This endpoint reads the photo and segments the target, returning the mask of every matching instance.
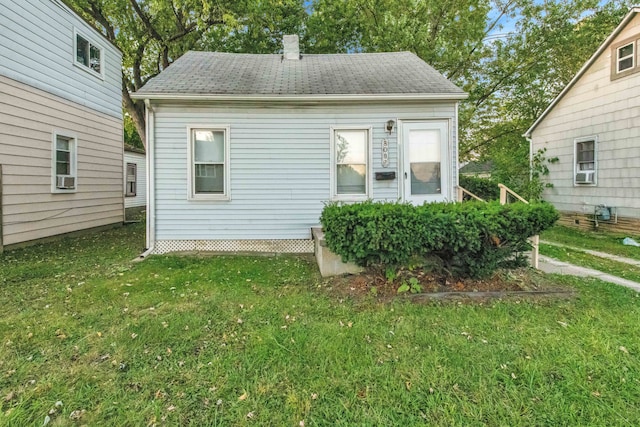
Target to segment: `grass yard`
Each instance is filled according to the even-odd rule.
[[[633,259],[640,260],[640,247],[623,245],[622,240],[626,237],[630,237],[640,242],[640,238],[636,235],[627,235],[597,231],[587,231],[561,226],[556,226],[540,234],[541,239],[559,243],[569,246],[603,252]]]
[[[372,297],[358,300],[340,298],[328,290],[308,257],[200,257],[154,256],[141,263],[129,263],[141,251],[143,228],[139,224],[108,232],[0,254],[0,425],[85,425],[265,425],[269,426],[434,425],[581,425],[640,426],[640,297],[631,290],[597,281],[558,277],[560,284],[578,289],[578,296],[572,300],[498,301],[482,304],[441,303],[415,304],[402,300],[382,304]]]
[[[600,257],[569,248],[543,244],[540,244],[540,253],[547,256],[576,265],[578,265],[594,269],[616,276],[637,282],[640,282],[640,267],[621,262]]]

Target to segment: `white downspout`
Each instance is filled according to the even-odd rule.
[[[154,146],[155,136],[155,115],[149,99],[145,99],[145,115],[146,151],[146,161],[147,177],[146,184],[147,210],[146,233],[146,245],[147,249],[138,258],[143,259],[153,252],[155,243],[155,184],[155,150]]]

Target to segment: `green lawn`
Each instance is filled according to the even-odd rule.
[[[43,425],[48,415],[51,425],[260,425],[271,426],[492,425],[525,426],[538,425],[640,425],[640,297],[631,290],[597,281],[558,277],[562,285],[576,288],[579,296],[571,300],[499,301],[481,304],[441,303],[415,304],[402,300],[390,303],[341,299],[327,291],[311,259],[298,257],[195,257],[155,256],[136,264],[128,262],[141,251],[143,228],[139,225],[0,255],[0,425]]]
[[[640,267],[617,261],[588,254],[584,252],[565,247],[561,247],[543,244],[540,244],[540,253],[547,256],[576,265],[582,266],[594,269],[616,276],[640,283]]]
[[[640,247],[623,245],[622,242],[625,237],[630,237],[640,242],[640,237],[637,235],[627,235],[597,231],[585,231],[562,226],[556,226],[540,234],[541,239],[579,248],[603,252],[633,259],[640,260]]]

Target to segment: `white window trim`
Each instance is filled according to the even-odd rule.
[[[230,125],[221,125],[191,125],[187,126],[187,199],[190,201],[231,201],[230,174]],[[194,153],[193,144],[193,135],[195,130],[220,131],[224,131],[224,148],[225,152],[224,167],[224,194],[196,194],[195,191],[193,173],[194,175],[193,158]]]
[[[632,41],[616,48],[616,73],[621,73],[628,72],[631,70],[635,69],[636,65],[636,49],[637,49],[635,41]],[[632,46],[632,51],[631,55],[626,56],[622,58],[619,57],[620,50],[630,45]],[[627,59],[632,58],[632,66],[623,70],[620,70],[620,62]]]
[[[330,126],[330,191],[331,195],[330,200],[335,201],[346,201],[350,202],[365,201],[371,198],[372,182],[372,174],[373,154],[372,139],[373,127],[369,125],[351,126]],[[335,131],[342,130],[366,130],[367,134],[366,161],[367,159],[366,172],[367,176],[365,181],[366,189],[364,195],[356,194],[337,194],[337,182],[335,154]]]
[[[597,157],[598,149],[598,136],[589,136],[585,137],[575,138],[573,144],[573,183],[574,187],[596,186],[598,178],[598,161]],[[577,148],[578,143],[588,142],[593,140],[594,144],[594,167],[592,171],[594,174],[594,179],[593,183],[576,183],[576,174],[583,171],[578,171]]]
[[[73,49],[72,62],[74,66],[94,76],[104,80],[105,64],[105,50],[102,44],[96,43],[94,39],[86,35],[86,34],[74,27],[73,36]],[[100,50],[100,73],[99,73],[87,66],[78,62],[77,59],[77,36],[79,35],[89,42],[92,45],[96,47]]]
[[[125,162],[125,197],[131,198],[136,197],[137,197],[138,180],[138,176],[137,171],[138,171],[138,167],[137,163],[133,162]],[[135,183],[135,190],[137,190],[133,193],[128,192],[129,183],[128,178],[129,174],[128,173],[129,165],[133,165],[134,167],[135,174],[134,175],[134,180],[130,181]]]
[[[51,192],[63,194],[73,193],[77,192],[78,186],[77,161],[78,143],[76,134],[72,132],[63,130],[54,130],[52,134],[51,161]],[[57,137],[62,137],[68,139],[72,142],[73,147],[70,158],[71,164],[71,176],[75,178],[75,188],[71,189],[65,189],[57,188],[56,160],[57,142]]]

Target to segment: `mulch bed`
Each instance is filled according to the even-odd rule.
[[[436,299],[467,299],[478,300],[513,297],[520,298],[530,298],[549,297],[564,298],[574,296],[575,291],[560,287],[540,272],[529,268],[523,268],[512,270],[501,270],[486,278],[478,279],[460,278],[419,268],[411,270],[402,269],[389,281],[384,272],[378,268],[369,268],[361,274],[340,276],[325,279],[324,284],[328,292],[339,297],[352,297],[357,299],[374,297],[379,300],[388,300],[399,297],[408,298],[414,301],[426,301]],[[412,278],[416,279],[420,288],[419,292],[413,293],[409,291],[399,293],[398,288],[411,280],[416,283]]]

